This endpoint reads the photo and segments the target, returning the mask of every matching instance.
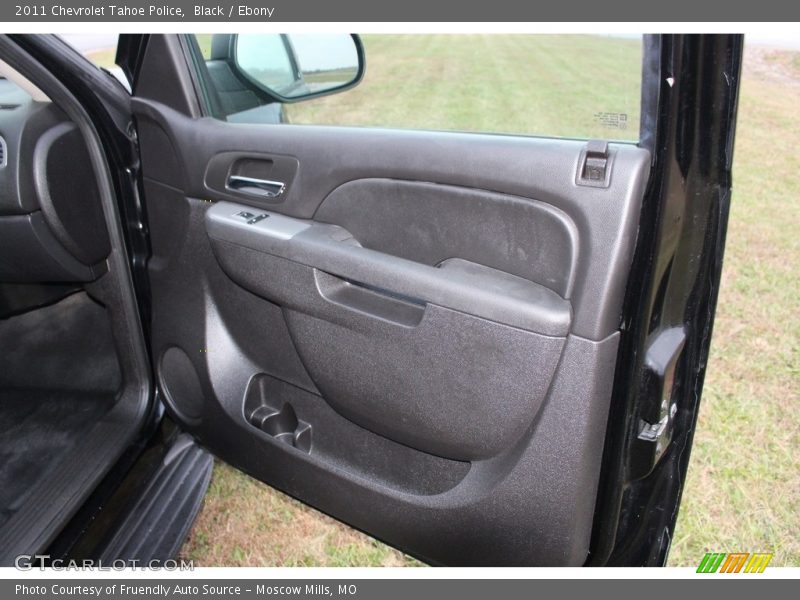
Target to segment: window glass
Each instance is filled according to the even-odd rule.
[[[104,69],[116,77],[130,93],[130,85],[122,70],[115,63],[119,34],[63,34],[59,36],[86,58],[100,68]]]
[[[203,59],[212,65],[212,75],[205,80],[220,96],[219,106],[229,107],[216,116],[239,122],[267,122],[266,118],[289,123],[426,129],[638,141],[641,86],[642,36],[623,35],[513,35],[414,34],[408,35],[362,35],[367,70],[359,86],[333,95],[273,107],[272,111],[252,110],[271,101],[236,70],[235,61],[203,51]],[[250,34],[250,45],[263,44],[247,58],[258,62],[276,78],[291,76],[279,69],[286,54],[270,46],[278,38],[273,35],[270,43],[255,40],[262,36]],[[212,35],[197,36],[200,49],[210,48]],[[234,92],[239,100],[249,93],[250,106],[227,101]],[[234,75],[242,89],[232,89],[229,75]]]
[[[6,78],[5,74],[0,73],[0,107],[4,108],[13,108],[28,103],[31,99],[31,95],[10,79]],[[0,158],[0,166],[2,166],[2,158]]]

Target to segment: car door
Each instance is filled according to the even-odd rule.
[[[636,143],[358,127],[239,123],[214,117],[222,103],[246,102],[251,89],[208,86],[209,71],[227,67],[203,58],[187,35],[124,36],[120,57],[133,81],[132,107],[142,164],[144,201],[150,235],[151,353],[160,393],[173,419],[224,461],[326,513],[435,565],[661,564],[665,560],[685,472],[715,303],[727,207],[740,40],[737,36],[665,36],[647,38],[644,52],[641,139]]]

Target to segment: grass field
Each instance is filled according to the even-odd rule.
[[[590,36],[384,35],[364,37],[367,66],[364,78],[358,87],[345,93],[289,106],[288,112],[291,122],[532,134],[572,137],[601,137],[631,140],[638,139],[641,67],[641,43],[637,40]],[[627,128],[610,130],[597,121],[597,113],[625,114],[627,118]]]
[[[800,565],[800,413],[800,236],[800,154],[800,54],[752,47],[746,53],[734,166],[734,191],[721,293],[695,444],[669,564],[695,566],[706,551],[774,551],[773,565]],[[640,52],[631,40],[560,36],[548,39],[511,36],[367,36],[368,72],[362,84],[351,92],[289,107],[293,122],[453,129],[635,139],[637,135]],[[416,565],[415,561],[298,503],[224,465],[218,464],[201,514],[182,553],[200,565]],[[594,117],[599,112],[626,113],[631,124],[627,130],[604,130]]]

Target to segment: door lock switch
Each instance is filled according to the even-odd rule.
[[[610,183],[610,176],[613,157],[609,151],[609,145],[607,141],[601,140],[590,140],[581,152],[576,177],[576,185],[595,187],[608,187]]]

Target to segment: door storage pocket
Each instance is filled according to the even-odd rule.
[[[354,311],[340,314],[335,322],[292,310],[285,311],[289,328],[304,365],[325,400],[342,415],[365,428],[418,450],[455,460],[470,461],[493,457],[510,448],[531,425],[546,395],[566,339],[533,333],[437,306],[429,303],[418,326],[409,327]]]

